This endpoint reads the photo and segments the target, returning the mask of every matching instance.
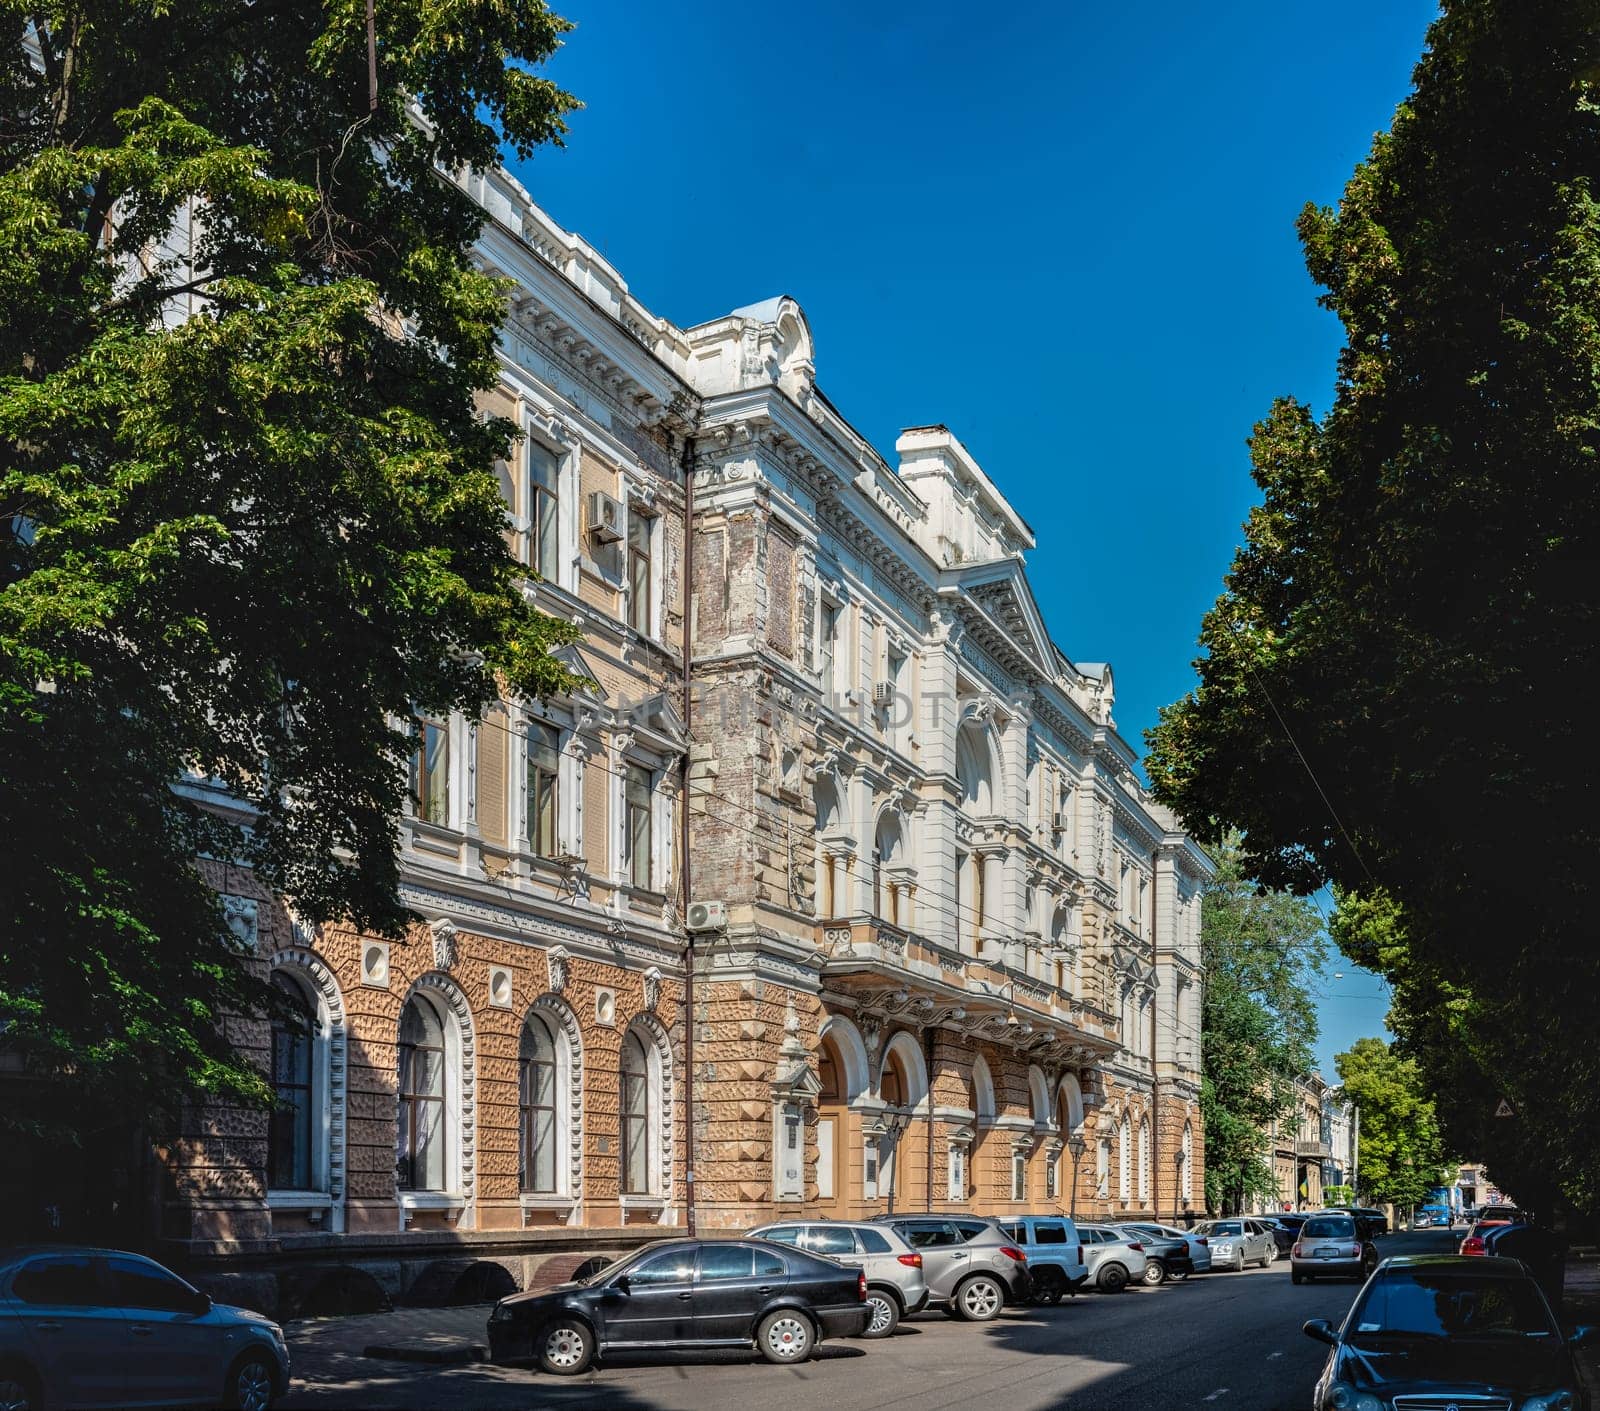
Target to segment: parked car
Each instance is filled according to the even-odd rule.
[[[1488,1213],[1482,1214],[1470,1227],[1458,1246],[1458,1254],[1465,1256],[1480,1256],[1486,1254],[1486,1235],[1490,1230],[1500,1227],[1526,1223],[1526,1218],[1521,1211],[1513,1207],[1503,1205],[1487,1207]]]
[[[543,1292],[514,1294],[496,1303],[486,1326],[492,1361],[533,1360],[548,1374],[576,1376],[607,1352],[643,1348],[754,1347],[771,1363],[792,1364],[806,1361],[824,1338],[859,1337],[870,1321],[866,1274],[801,1250],[754,1239],[654,1241],[581,1283],[564,1284]]]
[[[248,1411],[266,1411],[289,1383],[289,1355],[279,1325],[252,1311],[217,1303],[166,1268],[143,1256],[115,1250],[54,1246],[0,1250],[0,1405],[11,1411],[37,1411],[38,1407],[229,1406]]]
[[[1277,1260],[1278,1247],[1272,1234],[1260,1220],[1252,1217],[1233,1217],[1207,1222],[1198,1227],[1196,1232],[1208,1238],[1213,1259],[1213,1267],[1228,1268],[1241,1273],[1248,1263],[1258,1263],[1265,1269]]]
[[[1591,1342],[1594,1330],[1583,1328],[1565,1341],[1537,1284],[1516,1260],[1443,1255],[1392,1256],[1380,1264],[1337,1330],[1326,1318],[1306,1322],[1304,1332],[1332,1348],[1314,1393],[1313,1406],[1378,1411],[1391,1405],[1441,1407],[1518,1407],[1522,1411],[1578,1411],[1589,1404],[1577,1375],[1572,1348]]]
[[[1192,1272],[1198,1274],[1208,1272],[1212,1265],[1212,1255],[1207,1237],[1192,1231],[1153,1223],[1133,1222],[1123,1224],[1125,1228],[1156,1238],[1184,1240],[1187,1246]]]
[[[1143,1279],[1147,1261],[1142,1241],[1136,1240],[1127,1232],[1108,1226],[1079,1225],[1079,1230],[1090,1285],[1105,1293],[1121,1293],[1131,1281]]]
[[[1034,1301],[1046,1304],[1058,1303],[1062,1297],[1075,1293],[1088,1277],[1080,1237],[1074,1220],[1063,1216],[1025,1217],[996,1220],[1000,1230],[1027,1254]]]
[[[1565,1274],[1567,1243],[1561,1236],[1530,1223],[1488,1226],[1483,1235],[1486,1255],[1520,1260],[1539,1284],[1553,1310],[1560,1316],[1565,1298]]]
[[[1341,1210],[1351,1214],[1366,1226],[1366,1234],[1368,1238],[1375,1240],[1389,1233],[1388,1219],[1383,1211],[1374,1207],[1336,1206],[1329,1210]],[[1449,1209],[1444,1207],[1442,1225],[1448,1228],[1451,1222]]]
[[[1026,1253],[990,1220],[977,1217],[931,1214],[896,1214],[875,1217],[872,1223],[890,1225],[923,1259],[923,1271],[932,1302],[951,1315],[970,1321],[990,1321],[999,1315],[1005,1305],[1028,1302],[1032,1292]]]
[[[1321,1277],[1366,1277],[1377,1264],[1378,1256],[1375,1244],[1367,1238],[1357,1220],[1347,1212],[1317,1214],[1307,1220],[1291,1252],[1291,1278],[1295,1284]]]
[[[866,1272],[867,1299],[872,1311],[863,1337],[880,1338],[891,1335],[903,1317],[920,1312],[929,1302],[929,1291],[924,1274],[922,1254],[912,1249],[896,1231],[879,1225],[819,1220],[768,1225],[747,1232],[750,1236],[801,1249]]]
[[[1297,1224],[1292,1225],[1279,1216],[1261,1216],[1260,1221],[1272,1235],[1280,1257],[1288,1253],[1292,1247],[1302,1220]]]
[[[1142,1245],[1147,1260],[1140,1280],[1148,1286],[1158,1286],[1171,1278],[1185,1278],[1193,1271],[1188,1242],[1182,1235],[1172,1236],[1150,1233],[1142,1227],[1120,1225],[1111,1227],[1125,1234],[1133,1241]]]

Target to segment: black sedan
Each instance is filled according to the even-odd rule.
[[[513,1295],[496,1304],[487,1325],[491,1357],[496,1362],[535,1360],[544,1371],[561,1376],[581,1373],[599,1356],[613,1351],[754,1346],[769,1362],[789,1364],[805,1361],[822,1339],[861,1336],[871,1316],[864,1273],[802,1251],[762,1240],[681,1240],[652,1243],[583,1280],[540,1292]]]
[[[1580,1329],[1571,1341],[1564,1340],[1543,1294],[1519,1260],[1440,1255],[1391,1257],[1380,1264],[1337,1330],[1325,1318],[1307,1321],[1303,1331],[1332,1348],[1315,1392],[1313,1406],[1344,1411],[1383,1411],[1402,1397],[1407,1404],[1519,1407],[1524,1411],[1581,1411],[1589,1405],[1578,1378],[1570,1348],[1589,1341],[1592,1329]]]

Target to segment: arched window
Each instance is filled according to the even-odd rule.
[[[1073,986],[1072,963],[1070,957],[1070,941],[1069,910],[1065,905],[1056,909],[1052,920],[1050,939],[1054,962],[1054,981],[1057,987],[1065,993],[1071,993]]]
[[[1142,1119],[1138,1135],[1138,1193],[1141,1202],[1148,1202],[1151,1194],[1150,1138],[1150,1125],[1148,1119]]]
[[[886,876],[886,869],[899,862],[902,849],[902,836],[898,820],[892,812],[886,811],[879,820],[875,836],[872,861],[873,867],[874,911],[877,916],[898,925],[899,917],[898,887]]]
[[[1119,1198],[1123,1201],[1129,1200],[1131,1193],[1131,1123],[1125,1114],[1120,1123],[1118,1145],[1119,1179]]]
[[[1183,1132],[1181,1154],[1182,1163],[1181,1184],[1181,1195],[1184,1201],[1191,1201],[1193,1197],[1193,1133],[1192,1124],[1186,1122]]]
[[[621,1056],[621,1110],[622,1190],[624,1194],[651,1194],[655,1169],[651,1136],[652,1088],[650,1055],[640,1035],[631,1029],[624,1037]]]
[[[444,1020],[430,1000],[415,994],[402,1011],[399,1030],[398,1059],[399,1118],[397,1180],[402,1191],[446,1191],[448,1133],[446,1128],[447,1044]]]
[[[558,1149],[560,1145],[559,1103],[562,1086],[558,1069],[558,1046],[556,1037],[541,1015],[530,1014],[523,1028],[519,1059],[519,1156],[520,1190],[537,1194],[558,1194]]]
[[[906,1081],[897,1055],[890,1053],[885,1059],[880,1078],[880,1097],[885,1104],[891,1107],[903,1107],[906,1103]]]
[[[313,1046],[318,1027],[316,1013],[300,984],[280,969],[272,973],[271,982],[289,1012],[273,1019],[271,1033],[271,1078],[275,1099],[268,1132],[268,1189],[301,1191],[314,1189],[313,1145],[315,1106],[314,1093],[315,1075]]]

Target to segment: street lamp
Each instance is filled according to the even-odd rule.
[[[1081,1159],[1086,1147],[1085,1139],[1081,1133],[1074,1133],[1067,1138],[1067,1145],[1072,1161],[1072,1181],[1069,1213],[1073,1218],[1076,1214],[1076,1197]]]
[[[887,1138],[892,1154],[888,1187],[888,1214],[894,1214],[896,1187],[898,1180],[898,1140],[913,1119],[910,1113],[885,1110],[865,1130],[866,1134],[872,1137],[879,1148],[879,1181],[883,1180],[883,1143]]]

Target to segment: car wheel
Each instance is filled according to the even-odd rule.
[[[1262,1262],[1262,1268],[1268,1268],[1275,1264],[1278,1256],[1278,1251],[1275,1243],[1267,1247],[1263,1255]]]
[[[1121,1293],[1129,1281],[1129,1274],[1126,1268],[1119,1263],[1108,1263],[1101,1271],[1097,1279],[1097,1284],[1101,1291],[1110,1294]]]
[[[895,1331],[901,1316],[899,1304],[894,1295],[883,1290],[874,1288],[868,1290],[867,1301],[871,1311],[868,1324],[862,1336],[875,1339],[888,1337]]]
[[[1239,1273],[1245,1272],[1246,1264],[1245,1254],[1242,1247],[1235,1257],[1232,1267],[1234,1272]]]
[[[545,1326],[536,1343],[537,1357],[540,1368],[551,1375],[571,1376],[580,1374],[587,1369],[593,1359],[594,1349],[593,1335],[586,1325],[574,1319],[562,1319]]]
[[[960,1317],[965,1321],[982,1322],[994,1320],[1004,1308],[1005,1291],[996,1279],[988,1275],[979,1274],[970,1278],[958,1288],[955,1301]]]
[[[1305,1276],[1297,1272],[1292,1272],[1291,1277],[1292,1283],[1295,1285],[1301,1285]]]
[[[266,1355],[261,1353],[249,1353],[238,1361],[230,1371],[225,1390],[224,1404],[233,1411],[269,1411],[274,1396],[274,1367]]]
[[[1167,1276],[1165,1267],[1159,1260],[1149,1260],[1146,1264],[1142,1280],[1146,1286],[1158,1286],[1165,1282]]]
[[[0,1411],[38,1411],[43,1403],[32,1376],[20,1368],[0,1370]]]
[[[814,1336],[811,1324],[807,1317],[798,1311],[786,1309],[770,1314],[762,1320],[757,1333],[758,1350],[770,1363],[783,1364],[802,1362],[809,1357],[814,1343]]]
[[[1053,1277],[1035,1276],[1032,1298],[1034,1303],[1043,1306],[1052,1306],[1059,1303],[1063,1295],[1063,1284]]]

